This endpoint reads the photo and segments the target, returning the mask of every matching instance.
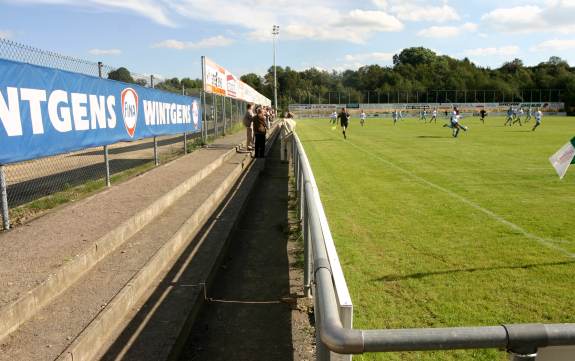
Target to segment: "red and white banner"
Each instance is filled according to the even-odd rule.
[[[213,93],[265,106],[271,106],[271,101],[270,100],[242,81],[226,69],[206,57],[202,57],[203,61],[203,68],[204,80],[203,78],[204,90],[208,93]]]

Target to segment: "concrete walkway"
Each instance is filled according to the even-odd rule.
[[[288,164],[280,162],[279,140],[267,158],[264,171],[256,184],[236,229],[229,239],[230,247],[227,258],[215,279],[207,288],[208,297],[212,299],[205,307],[195,325],[182,354],[180,360],[265,360],[284,361],[293,360],[292,327],[292,310],[296,297],[290,294],[290,265],[288,261]]]

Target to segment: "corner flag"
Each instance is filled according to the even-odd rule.
[[[549,159],[554,168],[561,179],[563,178],[570,164],[575,164],[575,137],[574,137],[558,151],[553,155]]]

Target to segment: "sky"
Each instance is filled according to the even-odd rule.
[[[87,60],[100,61],[115,67],[124,66],[139,74],[154,74],[162,78],[177,77],[201,78],[200,57],[205,55],[239,76],[251,72],[263,75],[273,63],[272,25],[279,25],[280,33],[276,43],[276,64],[299,70],[310,68],[341,71],[370,64],[391,65],[393,55],[408,47],[422,46],[455,58],[468,58],[478,65],[493,68],[518,57],[527,65],[534,65],[557,55],[575,66],[575,0],[362,0],[107,0],[0,0],[0,36],[17,42]]]

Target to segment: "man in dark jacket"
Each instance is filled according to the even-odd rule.
[[[255,135],[255,158],[261,158],[265,157],[265,147],[267,127],[265,109],[261,107],[257,109],[257,113],[253,120],[253,127]]]

